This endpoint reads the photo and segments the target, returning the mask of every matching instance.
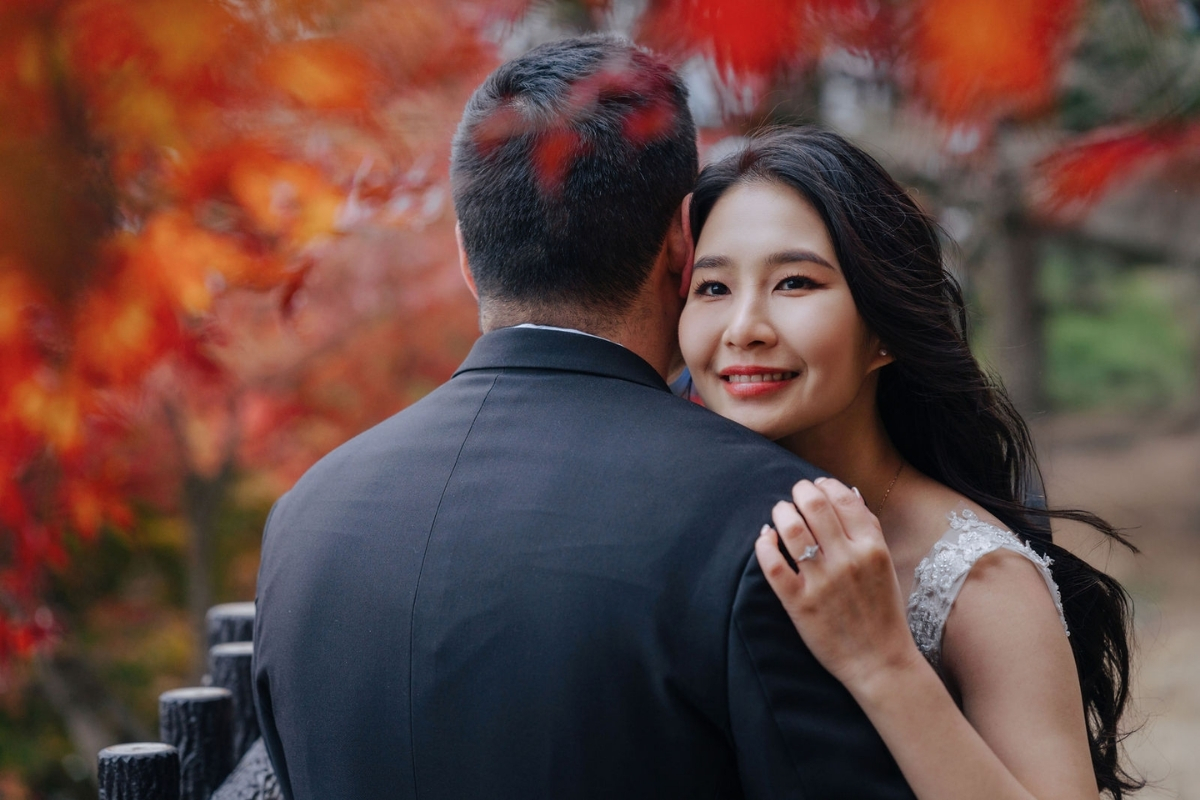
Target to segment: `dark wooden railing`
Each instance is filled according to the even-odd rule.
[[[202,686],[164,692],[159,698],[160,742],[123,744],[103,749],[98,756],[99,799],[103,800],[278,800],[282,797],[261,739],[252,699],[251,644],[254,612],[254,603],[232,603],[213,607],[208,614],[209,674],[204,677]]]

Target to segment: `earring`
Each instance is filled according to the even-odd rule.
[[[887,356],[888,352],[886,348],[881,348],[879,352],[881,356]]]

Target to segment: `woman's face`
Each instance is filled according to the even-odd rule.
[[[874,414],[874,382],[866,378],[891,358],[880,355],[879,344],[858,313],[823,221],[807,201],[787,186],[754,181],[730,188],[715,204],[698,239],[690,294],[679,325],[682,353],[707,407],[776,441],[850,416],[854,409]]]

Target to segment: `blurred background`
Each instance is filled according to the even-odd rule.
[[[620,31],[666,54],[688,79],[705,158],[720,155],[761,124],[820,123],[846,134],[877,157],[942,224],[971,303],[976,352],[1003,380],[1034,429],[1052,504],[1089,508],[1128,530],[1142,555],[1113,551],[1082,530],[1058,530],[1063,543],[1122,579],[1135,599],[1138,655],[1130,760],[1152,783],[1144,798],[1200,798],[1200,491],[1200,4],[1190,0],[251,0],[0,0],[0,799],[93,798],[95,752],[114,742],[156,739],[157,694],[195,681],[203,670],[202,615],[212,603],[253,599],[261,528],[273,500],[326,451],[412,402],[448,377],[478,335],[473,304],[458,276],[446,172],[450,137],[467,95],[497,62],[553,38],[594,30]]]

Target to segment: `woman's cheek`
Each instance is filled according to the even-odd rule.
[[[709,357],[711,350],[708,326],[704,324],[706,315],[702,309],[697,308],[697,301],[691,300],[685,308],[681,317],[679,334],[681,350],[685,361],[693,374],[693,380],[703,368]]]

